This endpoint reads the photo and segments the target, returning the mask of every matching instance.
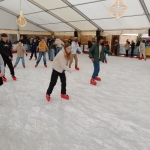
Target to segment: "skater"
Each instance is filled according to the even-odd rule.
[[[86,49],[90,50],[90,49],[93,45],[92,41],[89,40],[88,43],[88,48]]]
[[[63,45],[64,47],[64,42],[62,41],[58,38],[57,37],[55,41],[56,47],[56,56],[62,48]]]
[[[140,56],[139,51],[140,53],[139,45],[140,47],[140,41],[138,40],[136,44],[136,48],[138,52],[137,58],[141,57]]]
[[[60,77],[61,85],[61,98],[63,98],[69,100],[69,96],[67,95],[66,94],[66,78],[65,71],[70,72],[71,74],[72,70],[67,66],[70,59],[71,51],[71,47],[69,43],[67,43],[64,45],[64,49],[61,50],[54,59],[53,63],[52,64],[53,71],[52,72],[51,79],[48,90],[47,89],[46,98],[49,102],[51,98],[50,99],[51,92],[52,94],[53,89],[56,84],[58,77],[58,76]]]
[[[130,42],[128,41],[125,42],[127,43],[123,46],[125,47],[126,53],[125,57],[128,57],[128,52],[130,48]]]
[[[47,67],[46,58],[46,52],[48,49],[47,45],[44,39],[44,36],[41,40],[41,42],[39,42],[39,47],[38,45],[39,49],[39,54],[38,59],[36,63],[35,67],[37,67],[43,55],[44,66]]]
[[[53,43],[56,41],[52,40],[51,44],[49,46],[48,56],[50,61],[54,61],[53,60],[55,56],[56,46],[57,45]]]
[[[132,39],[131,46],[131,57],[129,58],[133,58],[134,48],[135,50],[135,44],[133,40]]]
[[[145,40],[144,40],[142,41],[141,42],[139,47],[140,51],[140,56],[139,60],[142,60],[142,54],[143,56],[145,61],[146,61],[145,48],[146,50],[145,45]]]
[[[4,66],[6,66],[7,63],[7,65],[10,70],[11,75],[13,80],[17,80],[17,78],[15,76],[14,70],[12,62],[13,58],[12,52],[9,45],[8,46],[7,41],[8,37],[7,34],[3,33],[1,36],[2,40],[1,38],[0,45],[0,53],[2,57],[4,62]],[[3,77],[3,81],[6,82],[7,80],[4,75]]]
[[[31,60],[34,54],[35,57],[35,60],[37,60],[37,56],[36,52],[37,50],[38,44],[36,39],[35,38],[31,45],[31,55],[29,60]]]
[[[25,63],[24,54],[28,55],[27,54],[27,53],[24,47],[24,45],[23,47],[21,41],[19,41],[17,46],[15,50],[17,52],[17,56],[16,61],[14,65],[14,67],[15,69],[18,64],[20,60],[21,58],[22,60],[22,64],[24,68],[26,68]]]
[[[93,45],[89,52],[89,56],[93,63],[94,67],[94,71],[92,77],[90,81],[90,84],[95,85],[97,84],[95,80],[100,81],[101,81],[101,77],[100,79],[98,76],[100,69],[100,62],[101,60],[104,64],[104,57],[105,59],[104,53],[109,54],[115,55],[114,54],[104,48],[103,43],[104,39],[103,36],[98,36],[97,39],[97,43]]]
[[[4,62],[2,56],[0,54],[0,86],[3,85],[3,81],[2,77],[4,76]]]
[[[73,57],[75,60],[75,69],[78,70],[79,70],[78,66],[78,63],[77,52],[80,51],[78,52],[83,54],[81,48],[79,47],[78,40],[76,39],[72,42],[71,49],[71,54],[70,59],[69,68],[71,68],[71,65],[73,61]]]
[[[108,41],[106,41],[104,46],[109,52],[109,46]],[[104,53],[104,60],[106,64],[107,62],[106,53]]]

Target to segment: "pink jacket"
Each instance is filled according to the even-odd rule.
[[[53,61],[52,66],[52,68],[58,72],[62,73],[64,70],[71,73],[73,70],[68,67],[67,65],[69,64],[69,60],[66,60],[64,56],[65,52],[63,48],[56,56]]]

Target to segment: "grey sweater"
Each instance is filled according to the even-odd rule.
[[[0,54],[0,73],[4,73],[4,62],[2,56]]]

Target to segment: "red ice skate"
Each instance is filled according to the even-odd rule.
[[[28,59],[31,60],[33,58]]]
[[[47,94],[46,93],[46,98],[48,102],[51,100],[50,96]]]
[[[107,60],[105,60],[105,63],[107,63]]]
[[[24,66],[23,64],[23,68],[26,68],[25,64]]]
[[[34,59],[37,60],[37,58]]]
[[[61,98],[68,100],[69,100],[69,96],[65,94],[61,94]]]
[[[14,76],[12,76],[12,79],[15,81],[18,79]]]
[[[7,79],[4,77],[2,77],[3,82],[7,82]]]
[[[95,80],[100,81],[101,81],[101,78],[97,77],[96,76]]]
[[[12,67],[15,69],[16,67],[17,66]]]
[[[45,66],[46,69],[47,67],[47,65],[43,65]]]
[[[35,69],[38,65],[37,63],[35,66]]]
[[[140,57],[139,60],[142,60],[142,57]]]
[[[80,69],[78,68],[76,64],[75,69],[78,70]]]
[[[94,79],[91,79],[90,82],[90,84],[97,86],[95,85],[97,84]]]

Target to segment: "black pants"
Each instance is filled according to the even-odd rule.
[[[30,59],[31,57],[31,60],[34,54],[35,58],[37,58],[36,50],[32,50],[31,53]]]
[[[61,85],[61,94],[66,94],[66,78],[65,73],[60,73],[54,70],[53,71],[51,77],[51,79],[48,90],[47,89],[47,94],[50,95],[52,93],[53,89],[57,82],[58,76],[60,77]]]
[[[128,50],[126,50],[126,57],[128,57]]]
[[[10,70],[10,73],[13,77],[15,75],[13,65],[11,60],[5,60],[4,58],[4,64],[6,68],[6,63],[7,65]]]
[[[133,47],[131,50],[131,55],[133,58],[134,49]]]
[[[3,81],[1,76],[0,79],[0,86],[3,85]]]

